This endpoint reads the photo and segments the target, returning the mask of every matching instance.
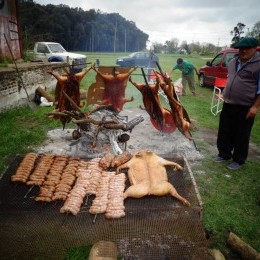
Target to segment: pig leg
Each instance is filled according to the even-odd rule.
[[[149,183],[141,183],[130,186],[124,193],[124,199],[128,197],[136,198],[140,198],[146,196],[148,194],[149,188]]]
[[[190,203],[183,197],[179,194],[173,186],[173,185],[168,182],[160,182],[162,183],[157,183],[157,184],[151,187],[150,192],[151,195],[162,196],[169,194],[181,201],[184,205],[189,206],[190,206]]]
[[[184,205],[189,206],[190,206],[190,203],[183,197],[179,194],[178,193],[174,187],[170,184],[171,188],[170,190],[170,194],[181,201]]]
[[[161,157],[159,157],[159,161],[162,165],[167,166],[172,166],[180,170],[183,170],[183,167],[180,165],[176,163],[165,159]]]

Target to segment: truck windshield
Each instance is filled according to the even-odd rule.
[[[53,53],[57,53],[66,52],[66,50],[59,44],[48,44],[48,45],[50,49]]]

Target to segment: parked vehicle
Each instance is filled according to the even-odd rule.
[[[85,55],[69,52],[66,51],[60,43],[52,42],[36,42],[34,46],[34,60],[37,61],[61,62],[65,62],[73,66],[73,69],[75,72],[80,71],[86,66],[87,58],[87,56]]]
[[[117,58],[116,60],[116,64],[122,67],[134,67],[136,66],[141,67],[152,68],[156,68],[156,62],[159,62],[159,59],[154,53],[150,52],[135,52],[126,57]]]
[[[200,68],[199,71],[199,83],[201,87],[206,86],[214,86],[215,79],[218,78],[227,78],[227,66],[230,61],[237,55],[238,55],[238,49],[230,48],[229,49],[223,50],[218,53],[211,61],[207,61],[206,65]],[[260,58],[260,45],[258,48],[257,46],[257,51]]]

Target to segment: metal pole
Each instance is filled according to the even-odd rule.
[[[117,28],[117,20],[116,23],[114,31],[114,53],[116,49],[116,42]]]
[[[125,53],[126,51],[126,29],[125,31]]]

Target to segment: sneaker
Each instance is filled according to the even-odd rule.
[[[219,163],[228,161],[228,160],[223,158],[219,156],[218,156],[214,159],[216,160],[214,161]]]
[[[242,165],[236,162],[233,162],[227,166],[227,168],[232,170],[236,170],[240,168],[241,168]]]

